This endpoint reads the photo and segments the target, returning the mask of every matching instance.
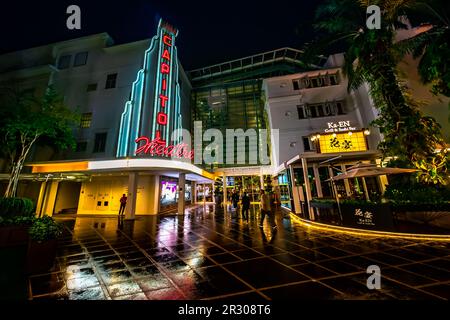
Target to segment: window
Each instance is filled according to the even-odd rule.
[[[345,114],[344,108],[343,107],[343,103],[341,102],[337,102],[336,105],[336,112],[338,115],[342,115]]]
[[[83,128],[89,128],[91,125],[92,117],[92,113],[83,113],[81,116],[80,127]]]
[[[336,85],[339,83],[338,78],[338,74],[319,74],[319,75],[312,77],[305,76],[299,79],[293,80],[293,84],[294,90],[306,89],[313,88],[323,87],[327,86]]]
[[[81,66],[86,65],[88,56],[88,52],[80,52],[75,55],[74,63],[74,67],[79,66]]]
[[[92,83],[94,84],[88,84],[87,88],[87,92],[96,91],[97,89],[97,83]]]
[[[303,137],[302,137],[304,149],[305,153],[307,151],[311,151],[315,150],[314,145],[314,143],[308,138],[310,137],[305,136]]]
[[[103,152],[105,151],[107,134],[106,132],[102,133],[98,133],[95,135],[95,139],[93,152],[96,153]]]
[[[80,141],[78,142],[77,143],[76,148],[76,152],[85,152],[87,149],[87,141]]]
[[[329,76],[330,84],[333,85],[337,85],[338,83],[337,74],[333,74],[335,75],[331,75]]]
[[[345,114],[344,105],[345,104],[341,101],[337,102],[327,102],[318,104],[314,104],[301,106],[297,106],[298,113],[299,119],[325,117],[335,115],[341,115]]]
[[[113,74],[111,74],[107,75],[106,86],[105,84],[105,89],[115,88],[116,86],[117,73]]]
[[[309,113],[310,117],[313,118],[317,118],[318,116],[317,109],[315,105],[309,105],[311,106],[307,106]]]
[[[65,69],[69,68],[71,59],[71,55],[64,55],[59,58],[58,65],[58,69]]]
[[[323,117],[325,116],[324,109],[324,105],[321,104],[316,106],[317,107],[318,117]]]

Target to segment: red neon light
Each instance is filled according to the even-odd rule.
[[[161,125],[166,125],[167,123],[167,114],[162,112],[158,112],[157,117],[157,123]]]
[[[166,79],[163,79],[162,82],[162,90],[166,90]]]
[[[139,147],[138,147],[135,153],[138,154],[149,154],[153,156],[166,156],[171,157],[184,158],[192,160],[194,157],[194,150],[188,150],[188,144],[184,143],[173,145],[166,146],[164,141],[157,139],[151,140],[147,137],[143,136],[136,139],[135,142],[138,143],[142,141],[145,142]]]
[[[161,103],[161,107],[165,107],[166,106],[166,102],[168,99],[168,97],[161,94],[160,93],[160,97],[159,95]]]
[[[164,58],[168,60],[170,60],[170,54],[168,50],[166,48],[163,53],[162,58]]]
[[[172,42],[171,44],[172,38],[170,36],[166,35],[164,35],[163,38],[163,43],[169,46],[172,46]]]
[[[170,70],[170,69],[169,65],[163,62],[161,65],[161,73],[164,74],[164,73],[169,74]]]

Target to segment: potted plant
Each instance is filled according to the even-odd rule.
[[[0,198],[0,247],[5,247],[27,245],[28,241],[28,229],[34,219],[34,204],[30,199],[24,198]]]
[[[44,273],[48,271],[52,268],[56,256],[57,244],[57,239],[62,232],[61,228],[52,217],[44,215],[43,217],[35,219],[29,229],[29,235],[30,239],[28,247],[27,258],[27,264],[26,269],[28,274],[33,274]]]

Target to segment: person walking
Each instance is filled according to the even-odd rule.
[[[239,201],[239,195],[236,191],[236,190],[233,191],[232,200],[233,204],[233,208],[236,209]]]
[[[123,195],[120,199],[120,204],[119,215],[123,215],[124,213],[127,201],[127,197],[124,193]]]
[[[243,219],[245,219],[248,223],[249,213],[250,203],[250,199],[247,192],[244,192],[244,194],[242,198],[242,211]]]
[[[268,216],[270,227],[271,225],[272,229],[276,229],[277,227],[274,220],[272,216],[271,209],[270,199],[269,195],[265,193],[265,192],[262,188],[260,192],[261,196],[260,202],[261,216],[261,221],[259,227],[262,228],[265,217],[266,216]]]

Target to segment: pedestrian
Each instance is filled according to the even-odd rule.
[[[262,228],[265,217],[266,216],[268,216],[270,227],[271,225],[272,229],[276,229],[277,227],[273,218],[273,216],[271,212],[271,206],[270,199],[269,195],[265,193],[265,192],[262,188],[260,192],[261,196],[260,202],[261,216],[261,221],[259,227]]]
[[[244,192],[244,194],[242,198],[242,211],[243,219],[245,219],[248,223],[249,213],[250,203],[250,199],[247,192]]]
[[[233,204],[233,208],[236,209],[239,201],[239,195],[236,191],[236,190],[233,191],[232,200]]]
[[[127,197],[124,193],[123,195],[120,199],[120,204],[119,215],[123,215],[124,213],[127,201]]]

